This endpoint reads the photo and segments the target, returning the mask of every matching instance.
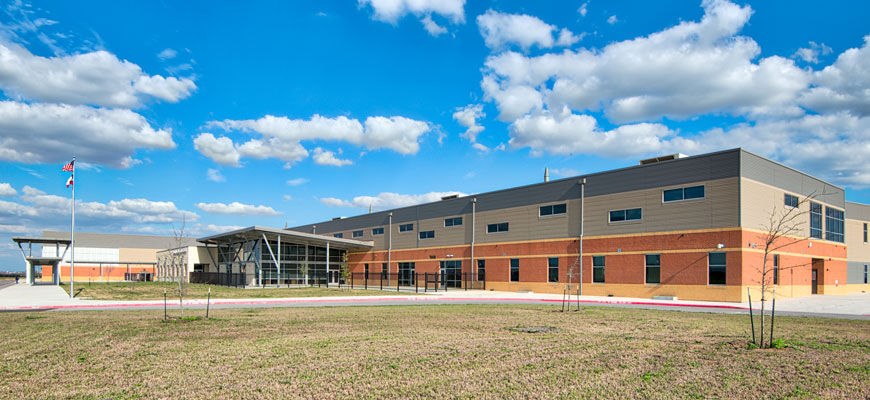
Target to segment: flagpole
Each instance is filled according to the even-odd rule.
[[[75,189],[76,185],[75,174],[75,162],[76,158],[74,155],[73,159],[72,184],[72,206],[71,229],[71,263],[70,286],[70,298],[73,299],[74,297],[74,278],[75,256]]]

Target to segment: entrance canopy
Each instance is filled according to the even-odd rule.
[[[67,239],[62,239],[35,237],[13,237],[12,240],[17,244],[26,263],[26,280],[30,285],[34,284],[34,267],[39,266],[52,266],[52,283],[56,285],[60,284],[60,273],[58,265],[63,259],[71,244],[71,240]],[[55,249],[55,257],[44,257],[41,250],[37,256],[33,256],[33,244],[53,244]],[[60,252],[60,245],[65,245],[63,252]],[[28,248],[26,253],[22,244],[26,244]]]
[[[361,241],[280,229],[254,226],[198,239],[199,242],[216,249],[218,258],[212,261],[218,268],[218,273],[230,275],[238,274],[246,285],[277,285],[303,282],[307,283],[324,281],[328,284],[339,279],[337,272],[347,263],[343,256],[348,252],[370,250],[375,244],[371,241]]]

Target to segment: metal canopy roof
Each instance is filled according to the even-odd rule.
[[[51,238],[37,237],[12,237],[12,240],[16,243],[20,244],[23,243],[46,244],[70,244],[72,240],[66,239]]]
[[[61,262],[63,258],[57,257],[25,257],[27,261],[31,263],[31,265],[52,265]]]
[[[268,239],[273,240],[280,236],[282,239],[292,243],[325,246],[328,242],[331,247],[341,249],[359,249],[366,250],[371,249],[375,244],[371,241],[361,241],[330,236],[320,235],[287,230],[255,226],[250,227],[205,237],[197,239],[197,241],[206,244],[210,244],[227,243],[240,241],[260,239],[264,236]]]

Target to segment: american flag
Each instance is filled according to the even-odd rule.
[[[74,171],[74,164],[75,160],[74,160],[72,161],[71,161],[62,167],[62,171],[66,171],[69,172]]]

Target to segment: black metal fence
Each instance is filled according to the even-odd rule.
[[[404,291],[422,292],[455,290],[486,289],[486,280],[478,280],[470,273],[419,273],[409,272],[390,273],[372,272],[366,273],[362,272],[348,273],[346,278],[341,283],[348,286],[352,289],[372,289]]]
[[[190,283],[197,283],[237,287],[244,287],[246,283],[245,281],[246,275],[239,273],[203,272],[191,272],[189,279]]]

